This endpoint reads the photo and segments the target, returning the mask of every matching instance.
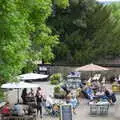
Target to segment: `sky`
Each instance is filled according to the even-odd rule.
[[[103,2],[116,2],[120,1],[120,0],[98,0],[96,1]]]

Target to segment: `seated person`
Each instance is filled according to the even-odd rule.
[[[28,115],[32,115],[36,113],[35,109],[30,105],[29,104],[28,111]]]
[[[71,99],[72,95],[71,97],[71,93],[69,93],[66,97],[66,103],[69,103]]]
[[[61,87],[66,93],[67,96],[70,92],[69,87],[68,89],[67,84],[62,85]]]
[[[99,89],[98,93],[97,91],[96,94],[95,98],[97,99],[108,100],[106,101],[110,102],[107,96],[106,95],[104,90],[103,89]]]
[[[100,87],[100,83],[97,81],[93,80],[91,84],[93,90],[95,91]]]
[[[93,100],[95,96],[94,97],[94,92],[90,87],[89,85],[88,87],[87,87],[82,91],[86,98],[91,99],[89,100]]]
[[[111,103],[115,103],[116,101],[116,97],[114,93],[113,94],[112,90],[106,88],[105,90],[105,94],[107,97],[109,102]]]
[[[101,89],[100,89],[96,92],[96,96],[105,96],[105,94],[103,90]]]
[[[11,114],[21,116],[25,114],[24,110],[22,105],[18,104],[15,104],[13,107],[12,111],[13,113]]]
[[[9,116],[11,114],[9,104],[8,102],[2,109],[0,112],[2,115]]]
[[[80,89],[81,88],[85,87],[84,86],[84,85],[81,81],[79,84]]]
[[[56,104],[54,104],[52,108],[52,115],[58,115],[58,114],[60,111],[60,106]]]
[[[54,104],[51,96],[49,95],[46,99],[46,107],[48,108],[52,108],[53,103]]]

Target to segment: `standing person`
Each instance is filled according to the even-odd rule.
[[[70,104],[72,107],[74,115],[75,114],[76,114],[75,110],[77,105],[77,101],[76,96],[72,96],[72,98],[70,100]]]
[[[27,93],[27,89],[25,87],[22,92],[22,95],[21,95],[24,105],[27,101],[26,100]]]
[[[40,116],[42,119],[42,104],[43,98],[42,94],[41,89],[39,86],[36,93],[36,97],[37,107],[37,116],[40,110]]]
[[[34,97],[35,95],[33,89],[31,87],[29,94],[27,94],[31,97]]]
[[[31,87],[29,94],[28,92],[29,101],[31,102],[35,102],[35,94],[32,88]]]

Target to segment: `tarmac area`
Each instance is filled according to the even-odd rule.
[[[73,114],[73,120],[120,120],[120,93],[115,95],[118,97],[117,98],[117,102],[113,105],[110,105],[108,112],[108,114],[106,115],[90,115],[90,107],[88,103],[88,102],[89,101],[84,98],[80,98],[80,104],[76,109],[76,114]],[[34,82],[35,84],[39,84],[40,86],[44,91],[46,95],[53,95],[53,93],[54,85],[50,85],[50,83],[48,82]],[[17,90],[8,90],[10,91],[6,92],[7,96],[7,100],[11,103],[9,104],[13,104],[17,102]],[[41,118],[38,116],[37,115],[37,120],[61,120],[57,117],[53,117],[49,115],[44,115],[45,111],[43,109],[43,118]],[[20,96],[19,94],[19,98],[21,101],[21,95]],[[21,94],[21,91],[23,90],[20,90],[20,94]],[[34,90],[36,90],[35,88]]]

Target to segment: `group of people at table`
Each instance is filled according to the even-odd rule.
[[[27,114],[29,115],[35,112],[32,106],[28,104],[27,110],[24,106],[23,108],[23,104],[29,103],[30,102],[36,103],[34,107],[37,111],[37,113],[38,115],[40,111],[40,116],[42,119],[42,107],[44,106],[46,110],[51,110],[51,113],[54,115],[59,108],[58,104],[56,107],[56,104],[50,95],[46,97],[44,93],[40,87],[39,87],[35,93],[32,88],[28,94],[26,88],[23,89],[21,97],[24,103],[22,104],[18,104],[20,103],[15,104],[11,109],[8,102],[1,110],[1,114],[6,115],[14,115],[19,116]],[[81,92],[86,98],[90,100],[90,102],[96,100],[100,101],[102,99],[106,100],[111,104],[112,104],[116,102],[116,97],[115,95],[110,89],[106,88],[105,84],[101,83],[98,81],[91,81],[90,83],[82,84],[81,82],[80,86]],[[66,98],[65,96],[66,103],[64,104],[68,104],[71,105],[73,109],[73,113],[75,113],[75,109],[77,106],[79,102],[79,101],[78,97],[69,90],[68,91],[67,86],[62,86],[63,90],[67,91],[66,92]]]
[[[105,84],[101,82],[97,81],[93,81],[91,82],[86,84],[82,89],[82,91],[86,98],[90,99],[90,101],[97,100],[107,100],[110,104],[114,104],[116,101],[116,96],[115,95],[110,88],[107,88]]]
[[[54,104],[52,99],[51,96],[48,96],[46,97],[43,91],[39,86],[37,90],[35,93],[33,89],[31,89],[29,93],[28,93],[26,88],[23,89],[21,97],[23,102],[23,104],[18,103],[13,105],[11,108],[9,103],[5,103],[7,104],[1,109],[0,113],[5,116],[10,116],[10,115],[14,116],[18,116],[31,115],[37,112],[37,116],[40,112],[40,116],[42,119],[42,108],[43,106],[47,107],[51,107]]]
[[[110,104],[114,104],[116,101],[116,96],[112,91],[112,90],[105,85],[105,83],[98,81],[94,80],[89,81],[91,82],[80,83],[79,86],[81,92],[79,93],[82,94],[83,94],[85,98],[89,99],[89,103],[92,102],[101,102],[99,101],[103,102],[104,101],[109,103]],[[77,99],[77,96],[73,96],[71,90],[67,88],[67,84],[66,86],[62,86],[62,87],[66,92],[67,93],[66,98],[67,103],[71,103],[72,102],[73,109],[75,109],[78,103],[79,103],[79,99]]]

